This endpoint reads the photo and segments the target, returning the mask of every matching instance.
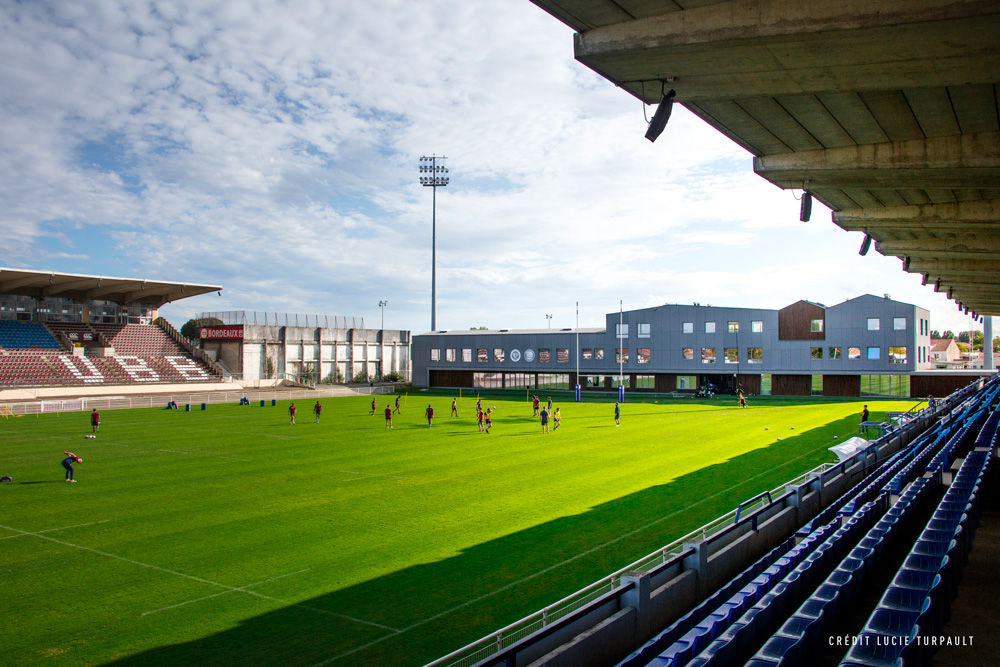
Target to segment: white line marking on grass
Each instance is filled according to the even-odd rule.
[[[248,462],[251,460],[247,459],[234,457],[219,455],[206,454],[201,452],[184,451],[160,449],[156,451],[161,452],[188,455],[195,455],[216,458]]]
[[[140,615],[145,616],[168,610],[177,608],[198,602],[228,594],[234,592],[240,592],[253,586],[260,585],[306,572],[312,568],[305,569],[265,580],[248,584],[243,586],[223,591],[219,593],[190,600],[173,605],[164,607],[150,611],[144,612]]]
[[[105,523],[111,520],[101,520],[103,521],[98,521],[53,528],[37,531],[34,533],[22,533],[22,534],[0,537],[0,540],[26,536],[27,535],[35,535],[43,533],[59,531],[74,528]]]
[[[315,664],[310,667],[323,667],[338,660],[371,647],[399,634],[409,631],[501,593],[509,589],[537,578],[554,570],[645,530],[694,507],[785,466],[814,453],[811,451],[785,462],[753,477],[748,478],[733,486],[701,499],[679,510],[670,513],[645,525],[625,533],[618,537],[573,556],[478,597],[462,603],[452,608],[431,616],[400,630],[395,634],[383,636],[364,645],[337,655]]]
[[[361,474],[360,472],[354,471],[341,470],[337,472],[339,472],[349,474]]]
[[[195,581],[205,584],[243,593],[276,602],[285,606],[305,609],[388,630],[396,634],[401,633],[398,629],[307,605],[295,603],[270,596],[240,587],[235,587],[154,565],[145,563],[95,549],[67,542],[43,535],[39,532],[25,531],[0,524],[1,528],[25,535],[34,537],[128,563]]]

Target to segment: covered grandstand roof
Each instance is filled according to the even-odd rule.
[[[168,302],[221,290],[222,286],[160,281],[141,278],[122,278],[62,273],[51,271],[36,271],[0,267],[0,294],[28,296],[39,299],[48,298],[69,298],[81,302],[96,300],[112,301],[120,304],[141,303],[159,307]]]

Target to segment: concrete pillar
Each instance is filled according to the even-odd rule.
[[[684,570],[692,570],[696,572],[697,576],[697,591],[699,596],[703,596],[707,594],[705,590],[705,576],[708,564],[708,545],[704,542],[693,542],[683,544],[684,550],[693,549],[695,552],[684,558],[683,564]]]
[[[648,572],[630,571],[622,574],[620,580],[623,585],[631,583],[635,585],[622,598],[622,604],[636,609],[636,634],[634,642],[634,649],[641,646],[652,637],[650,606],[650,595],[651,589],[650,578]]]
[[[984,316],[984,366],[984,370],[994,370],[995,367],[994,362],[993,347],[992,343],[993,337],[993,327],[992,316]]]

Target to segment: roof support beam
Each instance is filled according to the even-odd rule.
[[[846,147],[754,157],[754,171],[776,185],[785,189],[846,188],[917,188],[991,189],[1000,183],[1000,131]]]
[[[953,85],[957,79],[969,83],[991,83],[1000,66],[1000,55],[995,48],[995,36],[1000,33],[1000,10],[988,0],[957,0],[946,3],[924,0],[890,0],[789,2],[781,0],[732,0],[639,19],[612,23],[575,34],[575,58],[641,98],[641,83],[671,78],[679,102],[694,102],[705,99],[737,98]],[[646,85],[646,103],[658,100],[660,91]]]
[[[833,212],[833,222],[847,231],[877,232],[878,230],[909,231],[927,230],[936,233],[946,232],[968,234],[985,233],[1000,234],[1000,200],[981,200],[951,203],[896,206],[872,209],[856,209]]]

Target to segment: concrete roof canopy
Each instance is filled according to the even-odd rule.
[[[69,298],[79,302],[98,300],[115,302],[119,304],[140,303],[157,308],[168,302],[221,290],[222,286],[156,281],[138,278],[120,278],[17,269],[0,267],[0,294],[28,296],[38,299],[51,297]]]
[[[924,282],[976,315],[1000,315],[1000,9],[995,0],[575,0],[531,0],[573,28],[576,59],[646,103],[659,103],[664,88],[674,89],[679,102],[754,155],[754,171],[781,188],[806,190],[833,210],[833,222],[845,230],[868,233],[881,254],[901,257],[905,271],[922,274]]]

